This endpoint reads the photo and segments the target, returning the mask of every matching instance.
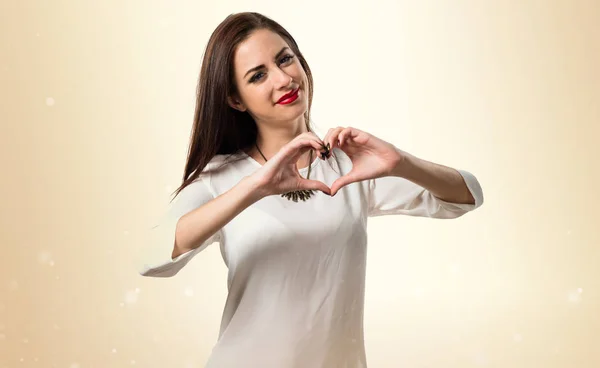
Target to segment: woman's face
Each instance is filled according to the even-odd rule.
[[[234,54],[235,81],[238,89],[240,99],[232,98],[229,102],[230,106],[242,111],[246,111],[258,121],[288,121],[296,119],[308,110],[308,99],[306,91],[308,80],[299,60],[281,36],[269,30],[261,29],[252,33],[249,38],[239,45]],[[297,96],[293,103],[278,103],[281,97],[299,89]]]

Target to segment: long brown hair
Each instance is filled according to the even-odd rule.
[[[243,12],[229,15],[224,21],[219,24],[210,37],[205,50],[197,87],[197,97],[193,125],[182,185],[174,192],[176,196],[188,185],[198,178],[206,166],[216,154],[234,154],[255,144],[258,130],[255,122],[248,112],[242,112],[232,108],[227,103],[227,97],[237,95],[237,90],[234,77],[233,58],[237,46],[244,41],[256,30],[267,29],[279,34],[287,43],[300,62],[306,74],[308,82],[308,108],[304,115],[307,130],[312,131],[310,121],[310,112],[313,94],[313,80],[311,71],[295,40],[280,24],[261,14],[254,12]]]

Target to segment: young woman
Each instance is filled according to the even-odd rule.
[[[144,248],[139,272],[144,276],[171,277],[211,243],[218,242],[228,270],[228,293],[218,340],[207,363],[209,368],[299,368],[366,367],[363,333],[363,315],[368,217],[393,214],[439,218],[456,218],[482,205],[484,196],[477,179],[467,171],[457,170],[420,159],[371,134],[352,127],[336,127],[321,138],[314,131],[310,121],[313,81],[309,67],[292,36],[278,23],[256,12],[229,15],[216,29],[207,44],[200,75],[193,131],[183,181],[165,217],[151,231],[151,240]]]

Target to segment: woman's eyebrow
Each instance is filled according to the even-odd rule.
[[[257,70],[264,68],[265,66],[266,65],[262,64],[248,70],[244,76],[244,78],[250,73]],[[274,60],[277,60],[282,53],[289,47],[285,46],[275,55]]]

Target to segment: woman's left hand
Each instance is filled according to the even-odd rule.
[[[344,151],[352,161],[353,167],[350,172],[334,181],[331,187],[331,196],[335,195],[339,189],[346,185],[356,182],[390,175],[395,168],[400,164],[406,156],[403,151],[399,150],[393,145],[370,134],[356,128],[348,127],[338,127],[329,130],[323,140],[324,143],[330,145],[330,152],[336,147]]]

